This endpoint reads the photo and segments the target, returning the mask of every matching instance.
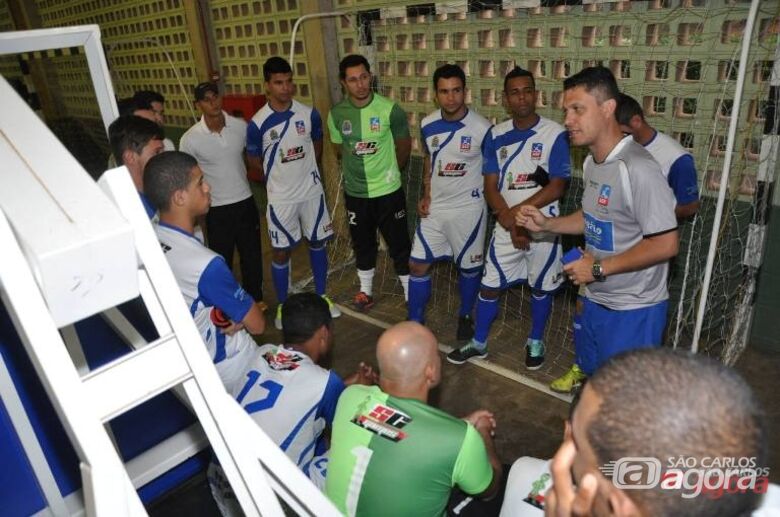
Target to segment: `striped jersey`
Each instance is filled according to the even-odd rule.
[[[483,182],[483,142],[491,125],[488,120],[472,110],[468,110],[462,119],[455,121],[447,121],[441,115],[441,111],[437,110],[423,119],[421,126],[421,135],[424,152],[430,157],[431,167],[431,210],[446,208],[455,208],[472,204],[483,203],[481,194]]]
[[[268,103],[260,109],[252,118],[247,127],[247,154],[262,158],[269,201],[275,204],[293,203],[314,198],[322,194],[321,176],[317,164],[313,142],[322,140],[322,121],[318,111],[293,99],[290,109],[283,112],[275,112]]]

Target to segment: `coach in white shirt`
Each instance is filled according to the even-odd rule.
[[[196,86],[194,94],[196,107],[202,112],[202,118],[181,137],[180,150],[196,158],[211,188],[211,208],[206,217],[206,236],[209,247],[224,257],[232,268],[234,247],[238,249],[241,268],[241,284],[255,300],[263,300],[262,285],[263,280],[261,246],[259,234],[259,216],[248,181],[244,153],[246,138],[247,123],[222,111],[222,98],[216,84],[205,82]]]

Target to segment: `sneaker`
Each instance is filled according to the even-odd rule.
[[[575,363],[568,372],[561,377],[553,381],[550,385],[550,387],[553,391],[561,393],[571,393],[582,385],[583,381],[588,377]]]
[[[484,346],[481,348],[477,346],[476,342],[472,339],[468,344],[447,354],[447,359],[450,363],[457,364],[463,364],[471,358],[483,359],[487,357],[487,350]]]
[[[324,294],[320,297],[327,302],[330,312],[332,318],[339,318],[342,314],[340,310],[336,305],[329,297],[328,295]]]
[[[457,340],[470,340],[474,335],[474,323],[470,315],[467,315],[458,317],[458,323],[456,335]]]
[[[529,338],[525,346],[526,350],[526,354],[525,365],[527,370],[538,370],[544,364],[545,356],[544,358],[545,348],[543,341],[539,340],[534,340]]]
[[[360,312],[365,312],[369,310],[374,304],[373,297],[368,295],[361,291],[354,297],[353,302],[353,307]]]
[[[277,305],[276,315],[275,316],[274,325],[277,330],[282,330],[283,328],[282,317],[282,305],[281,303]]]

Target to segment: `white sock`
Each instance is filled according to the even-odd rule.
[[[409,274],[405,275],[399,275],[398,277],[402,285],[404,293],[405,301],[409,302],[408,301],[409,289]]]
[[[360,291],[364,292],[366,295],[371,296],[372,294],[373,280],[375,269],[373,268],[369,270],[356,270],[360,281]]]

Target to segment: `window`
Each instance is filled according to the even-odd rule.
[[[644,96],[643,99],[643,110],[647,116],[654,116],[663,115],[666,111],[666,97],[650,96]]]
[[[670,32],[669,25],[665,23],[659,23],[655,24],[651,24],[647,25],[646,34],[646,46],[668,45]]]
[[[583,27],[582,36],[582,43],[584,47],[596,47],[604,45],[604,39],[601,33],[601,28],[594,26],[587,26]]]
[[[490,60],[479,60],[479,73],[480,77],[487,78],[495,77],[495,68],[494,61]]]
[[[535,78],[539,78],[546,77],[546,65],[545,61],[537,60],[528,60],[528,70],[531,71]]]
[[[630,78],[630,60],[612,60],[610,63],[610,67],[616,79],[626,79]]]
[[[647,61],[646,64],[646,77],[645,77],[647,81],[658,81],[668,79],[669,62],[665,61]]]
[[[735,44],[740,42],[743,38],[746,25],[746,20],[728,20],[723,22],[721,32],[721,43],[728,44]]]
[[[450,42],[449,33],[438,33],[434,35],[434,44],[436,50],[448,50],[450,47]]]
[[[696,113],[697,109],[697,99],[692,97],[688,97],[684,98],[680,97],[675,99],[675,116],[683,118],[689,118],[693,117]]]
[[[527,47],[532,48],[540,48],[543,46],[541,28],[531,28],[527,30]]]
[[[571,65],[569,61],[565,60],[555,61],[553,63],[554,74],[554,78],[559,79],[565,79],[571,75]]]
[[[736,80],[739,66],[739,61],[734,61],[720,60],[718,67],[718,76],[719,82],[731,81]]]
[[[715,109],[718,119],[726,120],[730,118],[732,113],[734,103],[733,99],[723,99],[715,101]]]
[[[676,80],[679,82],[694,82],[702,79],[702,63],[699,61],[682,61],[677,63],[677,76]]]
[[[499,29],[499,43],[500,47],[505,48],[511,48],[515,46],[515,43],[512,29]]]
[[[568,47],[567,35],[566,27],[555,27],[550,30],[550,43],[551,47],[557,48]]]
[[[631,28],[627,26],[623,25],[614,25],[609,27],[610,46],[630,46],[632,41],[631,36]]]
[[[703,34],[704,26],[700,23],[681,23],[678,27],[678,45],[689,46],[703,42]]]
[[[758,83],[765,82],[770,80],[773,66],[773,61],[757,61],[754,66],[753,82]]]
[[[687,132],[677,132],[673,134],[675,138],[685,149],[692,150],[694,146],[694,137],[693,133]]]
[[[496,94],[495,89],[481,89],[481,104],[484,106],[494,106],[498,104],[496,98]]]
[[[478,48],[493,48],[494,46],[493,31],[489,29],[481,30],[477,32],[478,40]]]

